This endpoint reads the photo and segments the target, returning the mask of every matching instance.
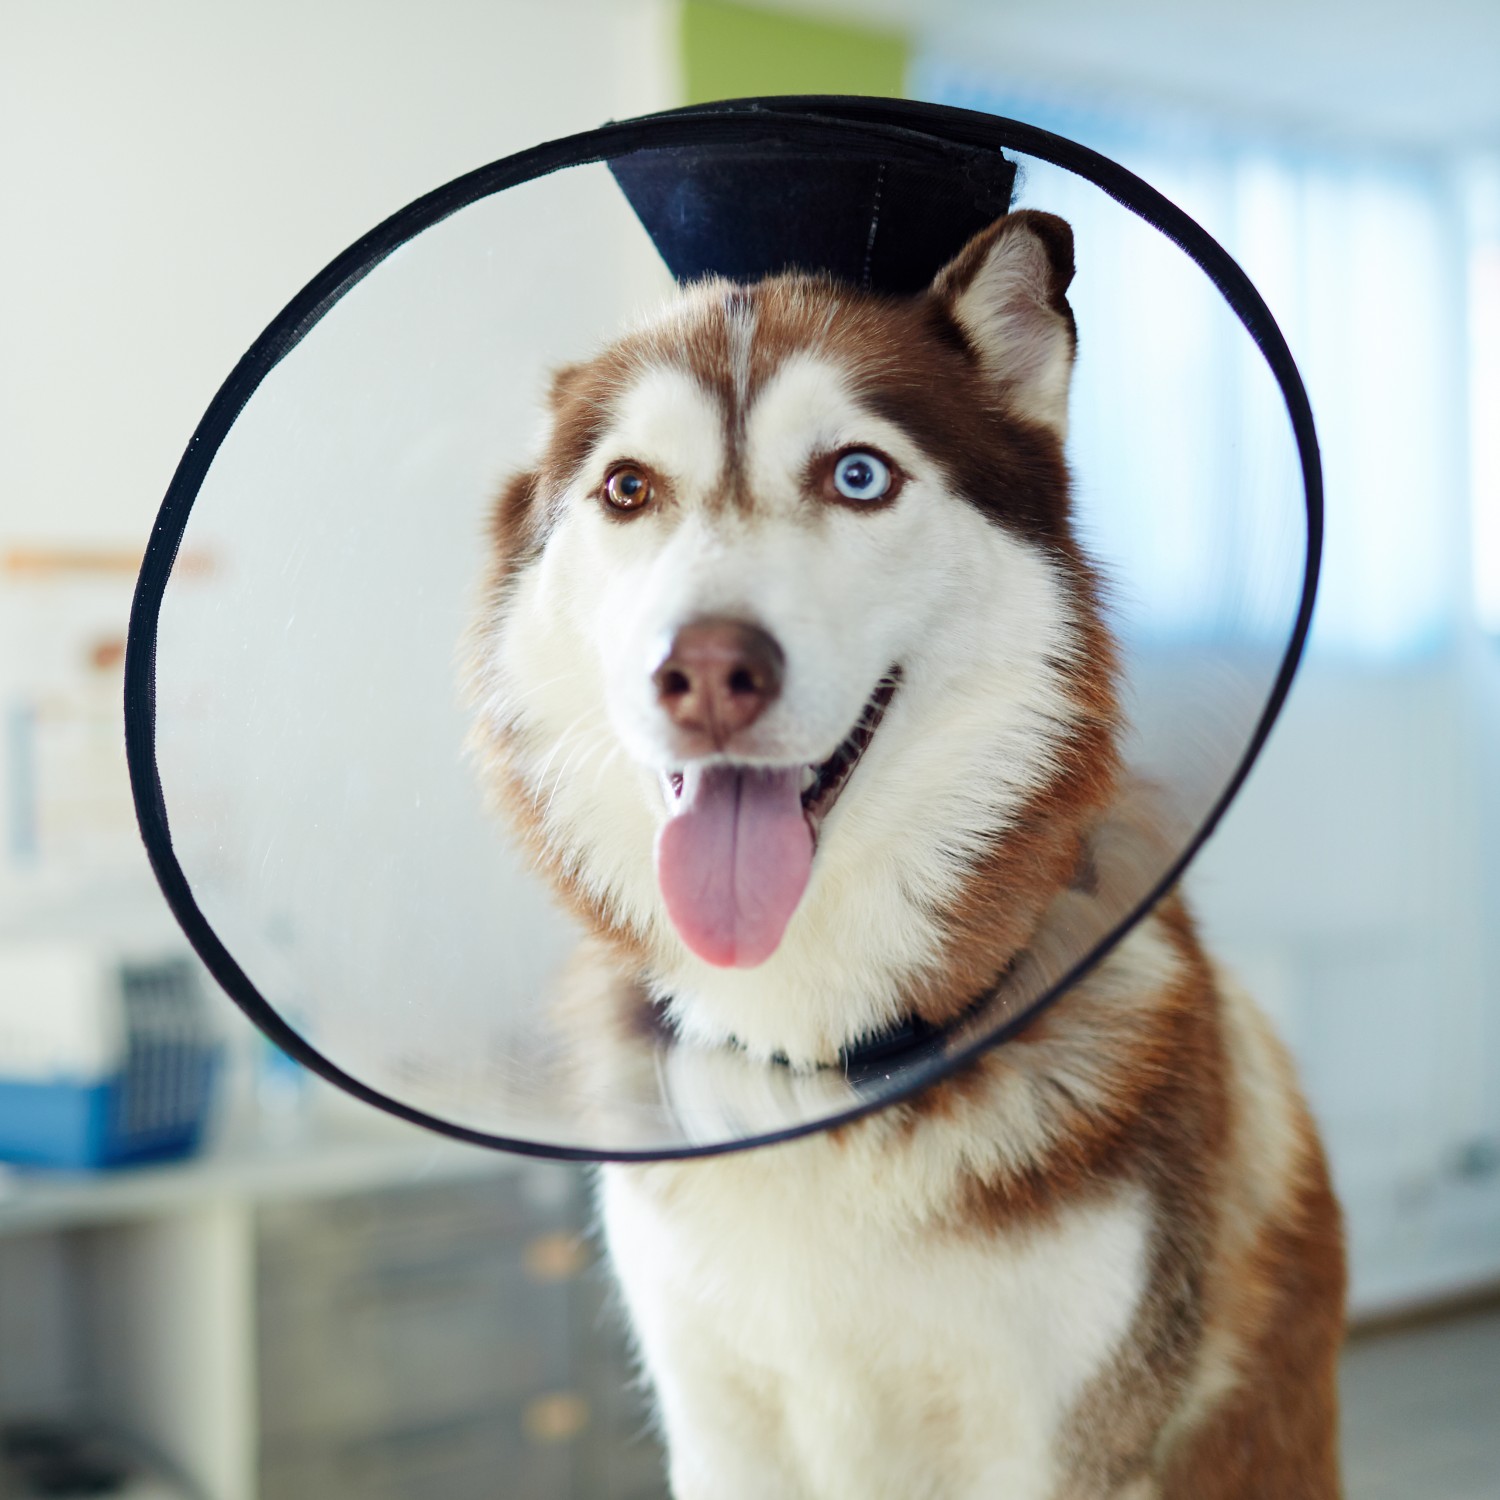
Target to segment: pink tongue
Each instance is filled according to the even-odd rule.
[[[717,966],[754,967],[774,953],[807,884],[813,853],[812,832],[802,811],[800,768],[772,771],[712,767],[686,772],[682,799],[657,838],[655,853],[659,885],[672,921],[686,945],[699,957]]]

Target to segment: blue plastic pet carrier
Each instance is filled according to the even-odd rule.
[[[0,953],[0,1161],[58,1168],[94,1168],[186,1156],[199,1146],[208,1113],[220,1047],[209,1017],[196,964],[185,956],[139,961],[108,959],[75,950],[36,948]]]

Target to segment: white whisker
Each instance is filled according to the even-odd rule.
[[[597,740],[591,742],[585,741],[572,751],[552,779],[552,786],[546,805],[541,814],[544,823],[550,819],[552,807],[558,792],[580,752],[587,754],[596,753],[604,747],[604,742]],[[587,757],[582,764],[587,765]]]
[[[580,736],[580,727],[593,710],[589,709],[580,714],[562,731],[545,760],[537,771],[528,775],[526,779],[533,784],[533,804],[538,800],[546,784],[547,772],[558,754],[567,746]]]

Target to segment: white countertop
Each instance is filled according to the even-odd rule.
[[[0,1167],[0,1235],[43,1229],[68,1228],[140,1219],[228,1202],[260,1202],[336,1194],[428,1180],[440,1181],[514,1171],[517,1158],[449,1140],[372,1112],[341,1112],[309,1121],[304,1131],[278,1141],[250,1129],[228,1130],[196,1156],[182,1161],[92,1172],[60,1172]]]

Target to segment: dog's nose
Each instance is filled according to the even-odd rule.
[[[732,737],[753,724],[780,694],[784,675],[784,655],[777,641],[765,630],[751,623],[725,618],[703,618],[679,628],[653,677],[659,700],[672,722],[681,729],[707,736],[715,748],[723,749]]]

